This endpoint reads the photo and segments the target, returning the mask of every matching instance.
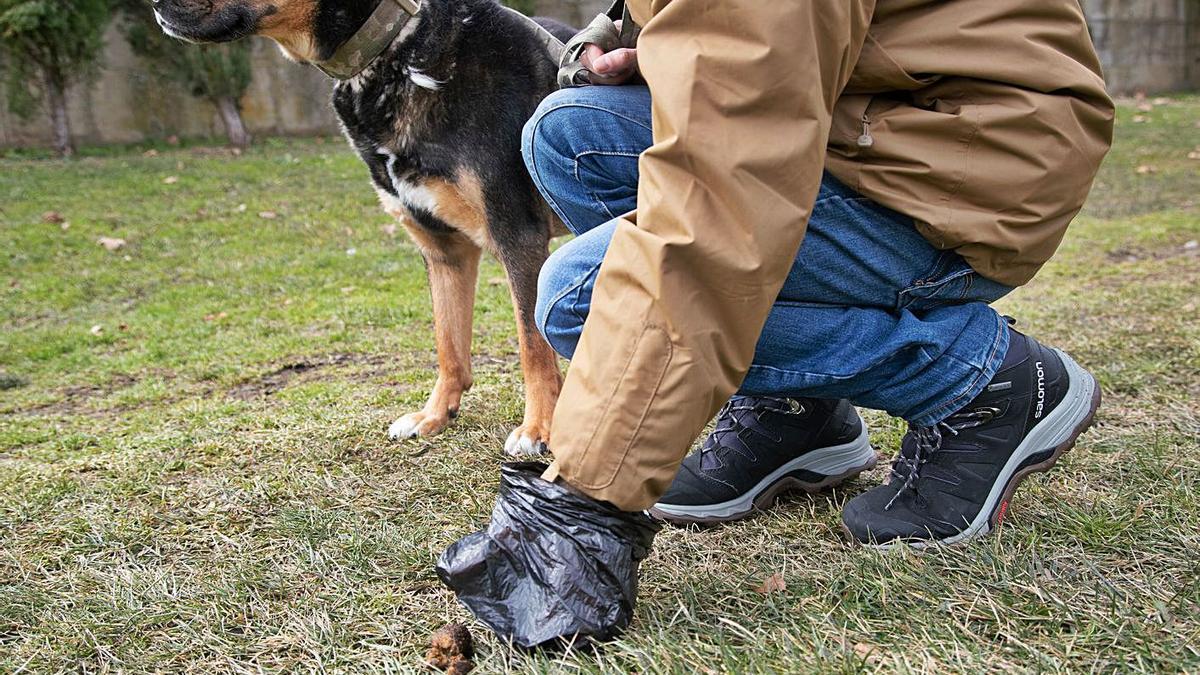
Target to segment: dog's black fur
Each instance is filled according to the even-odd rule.
[[[391,47],[359,76],[337,84],[332,101],[348,138],[366,165],[385,209],[400,219],[425,257],[431,283],[439,357],[439,379],[424,410],[397,420],[390,431],[394,437],[438,433],[457,412],[462,393],[470,387],[470,319],[480,250],[487,249],[495,253],[507,270],[515,307],[527,390],[525,421],[505,446],[512,453],[544,450],[549,440],[549,422],[561,383],[555,357],[535,329],[533,314],[539,270],[548,253],[548,243],[559,225],[525,171],[520,154],[521,129],[542,99],[554,89],[556,68],[533,25],[491,0],[424,0],[421,10]],[[157,0],[154,8],[166,32],[189,40],[211,42],[258,34],[274,38],[295,60],[326,61],[357,31],[376,8],[379,0]],[[574,30],[557,22],[541,21],[559,39],[568,39]]]

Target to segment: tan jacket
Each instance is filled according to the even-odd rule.
[[[1052,255],[1082,204],[1111,139],[1113,110],[1077,0],[629,0],[630,13],[644,28],[639,44],[640,65],[653,95],[654,145],[640,158],[639,211],[620,222],[600,274],[587,323],[560,400],[551,434],[556,460],[546,477],[560,476],[590,495],[630,510],[647,508],[666,490],[690,444],[719,406],[736,390],[749,367],[759,333],[800,245],[824,166],[857,191],[916,220],[918,229],[937,247],[956,249],[982,275],[1012,285],[1023,284]]]

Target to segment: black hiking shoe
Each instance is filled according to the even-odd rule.
[[[1095,378],[1060,350],[1048,348],[1012,329],[1009,352],[999,371],[976,399],[938,425],[926,427],[911,426],[903,440],[900,454],[894,459],[890,481],[848,501],[843,512],[843,525],[851,537],[864,545],[885,548],[902,541],[916,547],[938,544],[950,545],[985,535],[1001,524],[1015,488],[1031,473],[1047,471],[1089,426],[1100,403],[1100,391]]]
[[[868,441],[867,429],[855,409],[847,401],[756,397],[737,397],[728,402],[718,416],[715,431],[684,462],[668,491],[650,512],[651,516],[676,524],[728,522],[744,518],[757,509],[768,508],[780,492],[791,487],[815,492],[875,466],[877,458]]]

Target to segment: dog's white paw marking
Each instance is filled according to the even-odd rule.
[[[512,431],[505,443],[505,452],[508,456],[516,458],[538,456],[546,454],[550,451],[545,441],[527,432],[521,427]]]
[[[388,429],[388,435],[389,439],[394,440],[407,439],[417,437],[419,433],[418,429],[423,417],[418,413],[413,413],[400,418],[393,422]]]
[[[388,430],[389,439],[395,440],[433,436],[444,430],[449,425],[449,416],[433,416],[422,411],[405,415],[391,424]]]

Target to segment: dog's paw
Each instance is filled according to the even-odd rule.
[[[536,427],[532,425],[523,425],[512,431],[505,443],[505,453],[511,457],[527,457],[544,455],[549,453],[548,441],[549,434],[547,429]]]
[[[428,414],[424,412],[416,412],[402,417],[393,422],[388,429],[388,437],[392,440],[408,439],[423,436],[432,436],[444,430],[449,423],[449,416],[441,417]]]

